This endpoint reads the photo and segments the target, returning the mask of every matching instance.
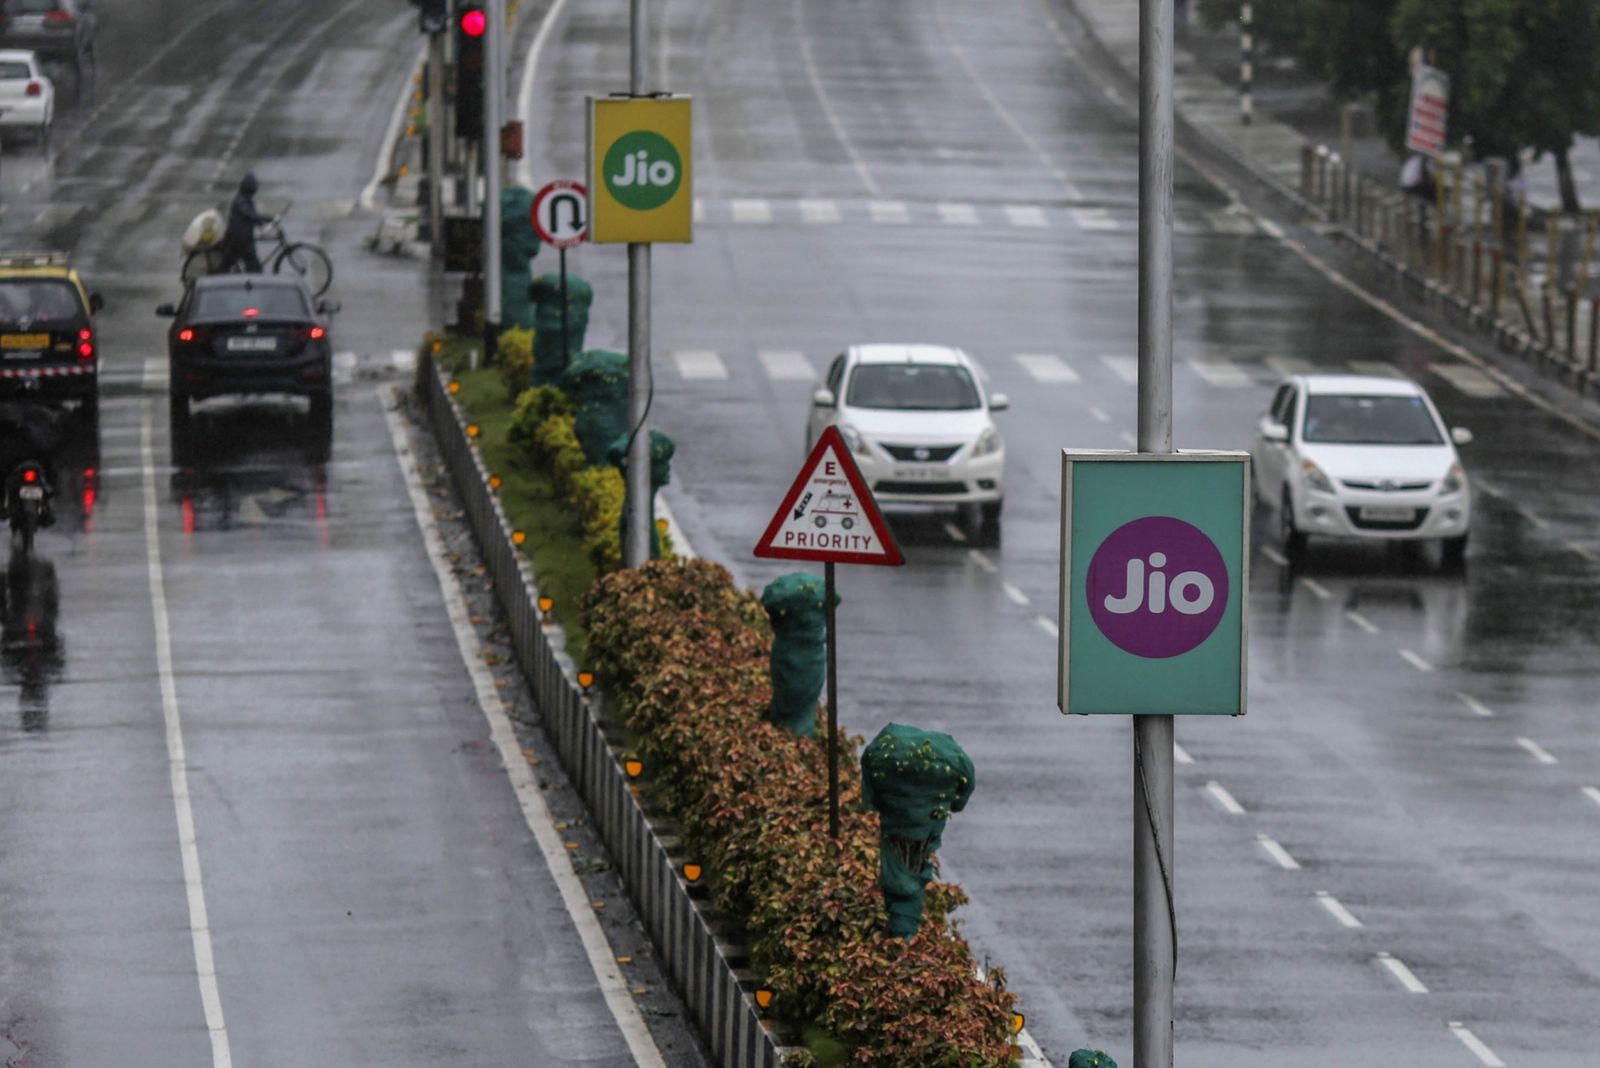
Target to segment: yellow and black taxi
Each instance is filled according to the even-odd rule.
[[[33,399],[44,401],[77,400],[85,413],[94,415],[98,400],[99,348],[92,315],[102,307],[101,296],[90,292],[63,253],[0,253],[0,398]]]

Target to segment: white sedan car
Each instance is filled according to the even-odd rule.
[[[957,506],[966,516],[977,541],[984,544],[998,544],[1003,491],[1004,443],[990,415],[1009,406],[1004,394],[985,396],[970,358],[959,349],[932,345],[874,344],[853,346],[832,361],[824,385],[813,394],[806,436],[808,450],[829,424],[837,427],[879,505]]]
[[[1446,564],[1459,564],[1466,552],[1471,516],[1471,490],[1454,446],[1470,443],[1473,435],[1464,428],[1447,429],[1431,399],[1417,384],[1402,379],[1345,375],[1308,375],[1292,377],[1279,387],[1268,413],[1260,419],[1252,451],[1256,493],[1262,504],[1277,508],[1285,553],[1292,558],[1300,556],[1310,535],[1352,539],[1438,539]]]
[[[36,132],[42,145],[47,143],[53,122],[55,95],[53,83],[43,74],[34,52],[23,50],[0,50],[0,128],[24,128]]]

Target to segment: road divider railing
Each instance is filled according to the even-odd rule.
[[[687,880],[674,829],[648,816],[635,794],[620,739],[607,735],[599,690],[580,683],[578,669],[566,652],[563,632],[539,607],[540,593],[528,563],[514,544],[512,529],[490,484],[490,476],[469,436],[467,420],[429,354],[423,354],[417,382],[431,428],[505,615],[516,659],[529,682],[547,734],[556,747],[568,777],[583,798],[671,978],[692,1015],[716,1063],[727,1068],[779,1068],[791,1052],[762,1019],[757,977],[748,968],[748,951],[725,937],[706,903],[705,891]]]

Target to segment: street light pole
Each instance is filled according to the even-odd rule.
[[[647,243],[628,244],[629,301],[629,424],[631,431],[625,471],[625,488],[623,561],[626,567],[637,567],[650,560],[650,435],[647,423],[652,369],[650,343],[651,246]],[[630,96],[648,96],[649,36],[647,0],[631,0]]]
[[[1174,135],[1173,104],[1173,0],[1140,0],[1140,119],[1137,448],[1144,453],[1172,453],[1172,227]],[[1173,876],[1174,773],[1173,768],[1174,721],[1172,715],[1134,715],[1134,1068],[1171,1068],[1173,1061],[1173,990],[1177,950]]]
[[[495,360],[502,318],[501,186],[502,182],[500,133],[504,120],[504,99],[503,90],[506,25],[505,0],[488,0],[486,9],[487,21],[485,36],[482,150],[485,197],[483,214],[484,226],[484,364],[492,364]]]

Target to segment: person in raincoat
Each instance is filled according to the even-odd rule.
[[[230,205],[226,226],[220,248],[222,255],[219,271],[226,273],[240,264],[246,272],[259,273],[262,269],[255,247],[256,228],[271,221],[271,217],[262,215],[257,211],[254,198],[259,184],[253,173],[247,173],[241,180],[238,190]]]

